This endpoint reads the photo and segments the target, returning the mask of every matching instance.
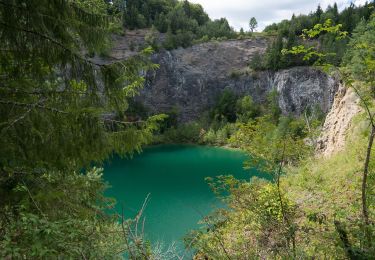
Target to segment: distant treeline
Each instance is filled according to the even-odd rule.
[[[250,67],[256,70],[269,69],[276,70],[293,66],[312,65],[315,60],[304,61],[299,57],[295,55],[282,55],[280,51],[284,48],[290,48],[297,45],[305,44],[299,36],[302,34],[303,29],[311,29],[317,24],[323,24],[326,20],[331,19],[334,25],[342,24],[342,30],[347,31],[350,36],[356,26],[362,21],[368,21],[374,9],[374,0],[370,3],[366,3],[362,6],[356,6],[352,3],[340,13],[336,3],[332,6],[330,4],[324,12],[319,4],[315,12],[305,15],[294,16],[289,20],[284,20],[279,23],[275,23],[266,27],[264,30],[265,33],[272,34],[276,36],[275,40],[268,47],[266,51],[265,59],[259,55],[256,55],[250,65]],[[340,64],[347,47],[348,39],[337,39],[331,34],[323,34],[316,38],[316,42],[311,42],[307,44],[319,44],[321,50],[327,53],[331,53],[330,62],[336,65]]]
[[[194,42],[205,41],[212,39],[223,39],[234,38],[236,35],[235,31],[231,28],[227,20],[224,18],[212,21],[204,10],[201,5],[191,3],[187,1],[167,0],[118,0],[113,2],[113,10],[123,13],[123,24],[125,28],[132,29],[150,28],[153,27],[162,33],[168,33],[163,47],[170,49],[178,47],[187,47],[193,44]]]
[[[124,28],[131,29],[154,28],[153,32],[167,33],[162,45],[165,49],[174,49],[180,47],[188,47],[193,44],[213,40],[221,40],[237,38],[243,38],[244,32],[237,33],[230,26],[226,18],[211,20],[200,4],[195,4],[188,1],[168,0],[114,0],[111,11],[121,15]],[[267,49],[265,57],[261,54],[255,55],[249,66],[255,70],[262,70],[267,69],[276,70],[296,66],[313,65],[314,59],[305,62],[297,55],[282,55],[280,50],[303,44],[319,44],[321,50],[327,53],[331,53],[330,62],[336,65],[340,64],[348,43],[348,39],[336,39],[332,34],[323,34],[316,38],[314,42],[306,43],[299,37],[304,29],[312,29],[316,24],[323,23],[330,18],[334,25],[342,23],[342,30],[347,31],[350,35],[356,26],[363,20],[367,22],[374,10],[374,1],[365,3],[362,7],[352,4],[340,12],[336,3],[327,7],[325,11],[319,5],[315,11],[307,15],[293,15],[290,19],[269,25],[264,30],[264,35],[272,35],[274,39]],[[152,34],[150,44],[156,48],[161,47],[154,43],[156,36]]]

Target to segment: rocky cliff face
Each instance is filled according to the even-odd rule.
[[[264,102],[267,95],[271,90],[276,89],[279,94],[279,104],[284,114],[292,114],[299,115],[308,107],[320,107],[322,111],[328,113],[332,105],[334,96],[338,88],[338,82],[316,69],[308,67],[297,67],[276,72],[269,71],[257,72],[252,71],[247,67],[256,52],[263,55],[268,44],[268,40],[264,38],[241,40],[231,40],[219,42],[212,42],[195,45],[189,48],[170,51],[163,51],[153,56],[153,61],[161,66],[158,70],[148,75],[146,84],[138,99],[153,113],[167,112],[173,109],[179,110],[179,121],[184,122],[196,119],[213,105],[224,89],[229,89],[239,96],[251,95],[255,101],[260,103]],[[94,61],[101,64],[105,64],[128,58],[136,54],[138,46],[144,46],[144,39],[148,32],[147,30],[126,31],[125,36],[114,36],[112,53],[106,59],[96,57]],[[161,40],[164,35],[158,36]]]
[[[333,154],[344,149],[345,145],[346,138],[348,131],[352,125],[352,120],[361,110],[358,97],[351,87],[348,89],[341,85],[340,85],[339,89],[336,94],[332,108],[328,114],[325,121],[322,131],[320,138],[319,136],[318,144],[316,150],[318,155],[328,157]]]
[[[196,119],[205,111],[211,107],[224,89],[228,89],[240,96],[251,95],[256,102],[264,102],[267,93],[274,89],[278,90],[280,107],[285,114],[300,114],[308,107],[319,106],[323,112],[328,112],[332,105],[334,96],[338,86],[337,82],[319,70],[307,67],[297,67],[276,72],[267,71],[259,72],[252,72],[247,66],[256,52],[263,54],[267,45],[266,38],[257,38],[259,39],[237,40],[201,44],[185,49],[162,52],[153,56],[153,62],[160,64],[160,69],[148,75],[148,81],[139,98],[153,113],[167,112],[174,108],[179,111],[179,121],[186,122]]]
[[[323,112],[328,113],[321,136],[318,141],[317,155],[328,156],[344,148],[347,131],[350,127],[352,119],[360,110],[358,99],[353,91],[342,86],[335,79],[316,69],[309,67],[297,67],[274,72],[270,71],[254,72],[248,69],[248,65],[256,52],[263,55],[268,44],[267,40],[262,38],[242,40],[232,40],[221,42],[214,42],[199,44],[186,49],[181,49],[160,52],[152,57],[154,62],[161,66],[158,70],[148,74],[146,84],[138,99],[147,106],[151,113],[167,112],[173,109],[179,110],[179,120],[184,123],[198,118],[205,111],[214,105],[217,98],[226,88],[240,96],[251,95],[255,101],[261,103],[265,101],[266,96],[272,89],[276,89],[279,94],[279,104],[284,114],[300,115],[307,107],[320,107]],[[149,31],[145,30],[129,31],[125,36],[113,36],[114,46],[110,57],[104,59],[97,57],[95,62],[105,64],[128,58],[138,53],[131,45],[140,46],[144,45],[144,37]]]

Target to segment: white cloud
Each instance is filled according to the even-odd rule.
[[[224,0],[189,0],[192,2],[201,4],[212,19],[217,19],[222,17],[226,17],[231,25],[238,30],[242,27],[246,30],[248,29],[248,22],[250,18],[254,16],[258,21],[258,31],[263,30],[265,26],[274,22],[278,22],[284,19],[289,19],[294,14],[307,14],[312,11],[316,10],[319,3],[324,10],[329,5],[333,5],[336,1],[340,10],[349,5],[351,1],[350,0],[276,0],[230,0],[232,1]],[[355,0],[351,2],[357,5],[363,5],[367,0]]]

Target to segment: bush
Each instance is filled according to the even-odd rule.
[[[201,128],[199,124],[195,122],[191,123],[189,123],[183,124],[177,127],[170,128],[165,131],[163,135],[163,141],[169,143],[199,143],[200,141]]]
[[[211,128],[203,135],[201,139],[203,143],[211,145],[226,145],[229,143],[228,140],[237,130],[237,128],[235,124],[224,124],[223,126],[216,131],[212,128]]]
[[[214,130],[210,128],[204,135],[202,139],[205,144],[209,144],[212,145],[216,144],[216,134]]]
[[[219,129],[216,133],[216,144],[221,145],[222,145],[226,144],[229,137],[228,132],[226,128],[223,128]]]
[[[237,115],[237,120],[244,123],[249,121],[250,119],[254,119],[261,114],[261,110],[259,105],[255,104],[251,96],[247,95],[237,101],[236,107]]]
[[[158,42],[159,37],[159,33],[155,27],[153,26],[149,32],[145,35],[145,40],[146,44],[150,46],[156,51],[159,49]]]
[[[211,110],[210,115],[212,121],[219,121],[235,122],[236,120],[236,103],[238,98],[237,97],[231,90],[225,89],[222,93],[218,98],[215,105],[214,106]]]
[[[192,44],[197,44],[204,43],[210,41],[210,38],[206,35],[205,34],[202,38],[195,40],[192,41]]]
[[[266,68],[264,62],[264,60],[262,56],[259,52],[256,52],[252,58],[249,64],[249,67],[254,70],[256,71],[260,70],[264,70]]]
[[[232,70],[229,75],[230,78],[233,79],[238,79],[240,78],[242,74],[241,71],[237,70]]]

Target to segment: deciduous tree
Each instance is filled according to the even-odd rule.
[[[252,17],[249,22],[250,31],[253,32],[255,32],[253,31],[257,28],[258,24],[258,23],[255,17]]]

